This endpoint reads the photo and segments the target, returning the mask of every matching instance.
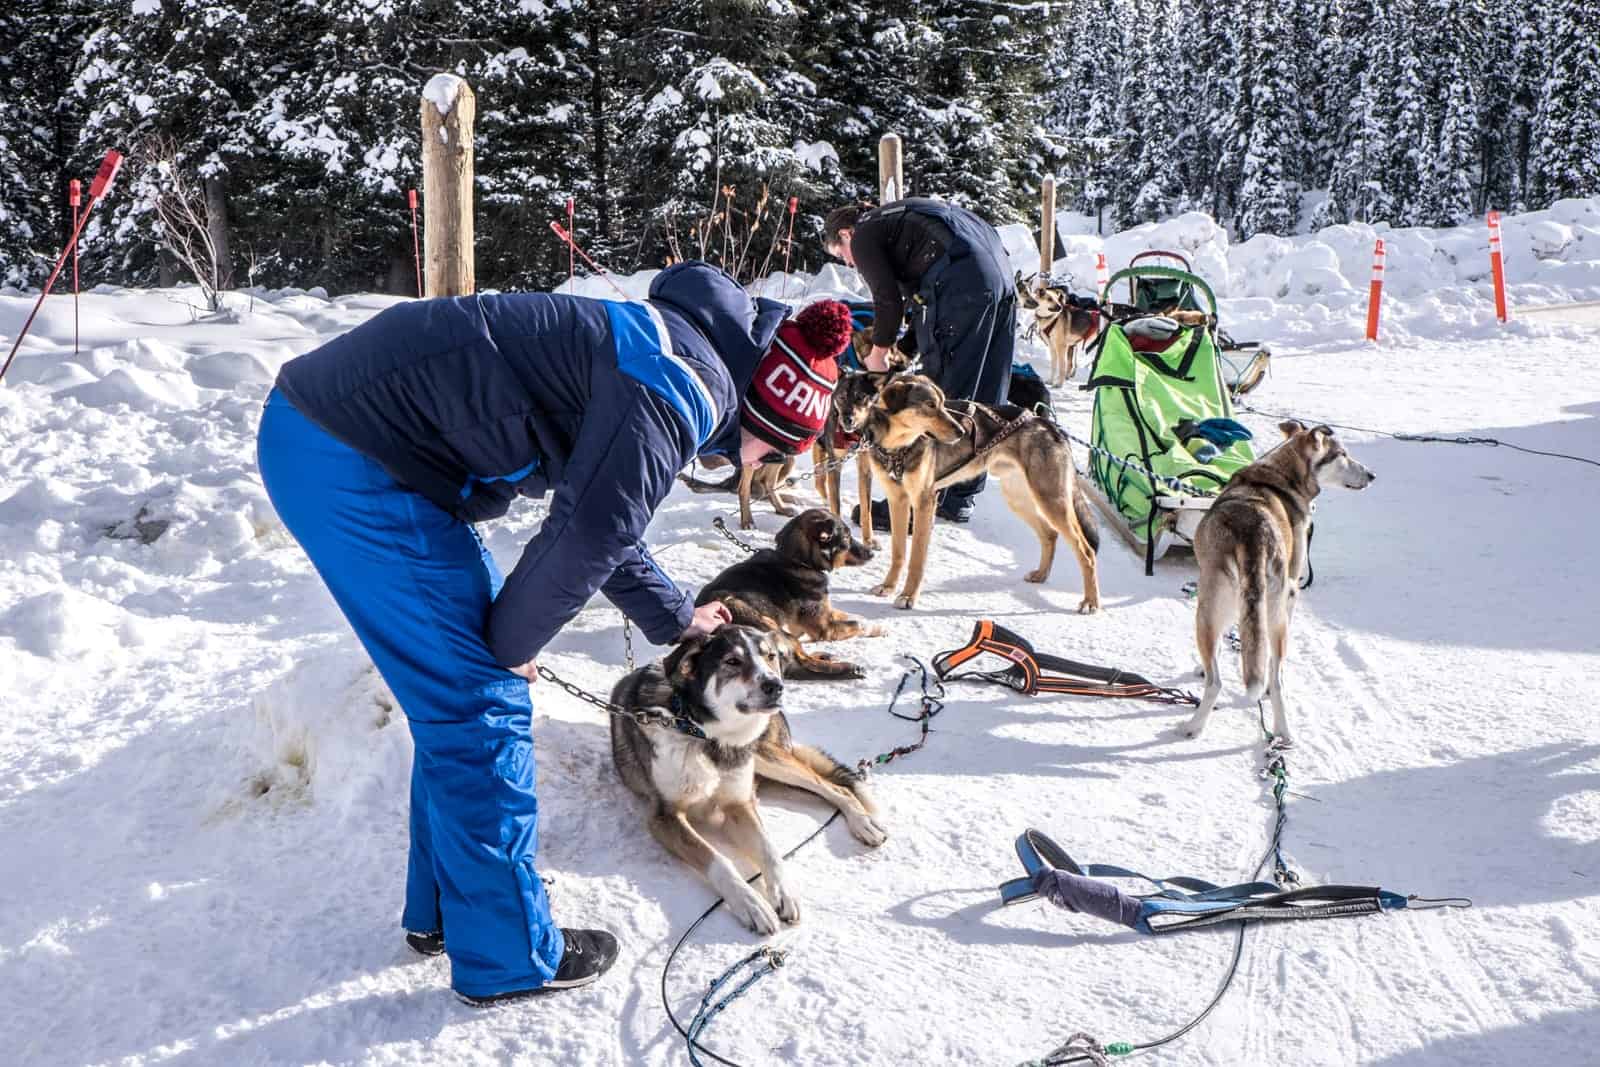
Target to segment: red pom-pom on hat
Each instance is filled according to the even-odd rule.
[[[794,320],[811,351],[807,354],[815,359],[835,357],[849,344],[852,332],[852,321],[850,309],[846,304],[835,300],[823,300],[812,304],[802,310]]]

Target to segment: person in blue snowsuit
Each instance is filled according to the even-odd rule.
[[[864,361],[868,370],[883,371],[909,303],[917,351],[923,370],[951,399],[965,399],[991,405],[1005,402],[1014,355],[1017,308],[1010,263],[997,229],[972,212],[948,202],[925,198],[907,198],[877,208],[849,204],[833,210],[824,221],[824,250],[857,270],[873,296],[872,349]],[[967,522],[987,477],[982,476],[950,487],[942,493],[937,514],[948,521]],[[875,526],[887,528],[887,503],[874,503]]]
[[[559,929],[535,864],[537,811],[529,684],[536,676],[535,656],[600,591],[658,645],[712,630],[728,616],[721,604],[700,608],[653,560],[641,534],[689,459],[710,454],[753,464],[772,449],[740,427],[740,403],[786,312],[784,304],[751,298],[729,275],[700,262],[664,270],[651,284],[648,301],[626,303],[541,293],[434,299],[400,304],[283,367],[263,412],[257,447],[263,482],[285,526],[300,542],[407,715],[414,743],[408,868],[402,924],[417,951],[449,954],[456,994],[478,1005],[591,982],[616,959],[617,941],[606,931]],[[470,524],[502,516],[516,496],[549,497],[549,515],[506,578]]]

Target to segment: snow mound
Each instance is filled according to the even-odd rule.
[[[20,650],[49,660],[80,659],[92,654],[101,655],[124,644],[131,618],[117,606],[67,587],[26,598],[0,617],[0,637],[10,637]]]
[[[118,366],[100,379],[60,390],[58,396],[74,399],[88,407],[107,408],[120,403],[138,411],[150,412],[162,409],[191,409],[199,405],[199,391],[193,380],[186,374],[148,371],[136,366]]]
[[[365,654],[347,643],[334,650],[310,655],[252,700],[256,718],[246,746],[253,762],[260,768],[251,781],[256,794],[294,797],[348,819],[381,810],[389,817],[403,808],[408,795],[412,747],[402,711]]]

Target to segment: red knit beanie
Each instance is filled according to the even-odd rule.
[[[839,372],[835,357],[850,343],[852,323],[849,307],[840,301],[824,300],[812,304],[779,326],[774,342],[760,362],[742,405],[741,427],[785,454],[797,454],[809,447],[821,431],[828,416]]]

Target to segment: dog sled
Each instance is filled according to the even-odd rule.
[[[1234,398],[1254,387],[1264,375],[1269,356],[1265,349],[1232,341],[1219,331],[1216,299],[1209,285],[1177,253],[1143,253],[1109,279],[1099,298],[1107,320],[1086,388],[1094,390],[1089,492],[1106,519],[1133,549],[1146,557],[1146,574],[1152,574],[1154,562],[1174,547],[1192,547],[1194,533],[1211,501],[1235,472],[1256,459],[1247,431],[1234,420]],[[1242,371],[1230,374],[1227,354],[1252,350],[1256,353]],[[1119,283],[1128,282],[1126,304],[1111,299]],[[1153,256],[1170,258],[1183,265],[1140,263]]]

